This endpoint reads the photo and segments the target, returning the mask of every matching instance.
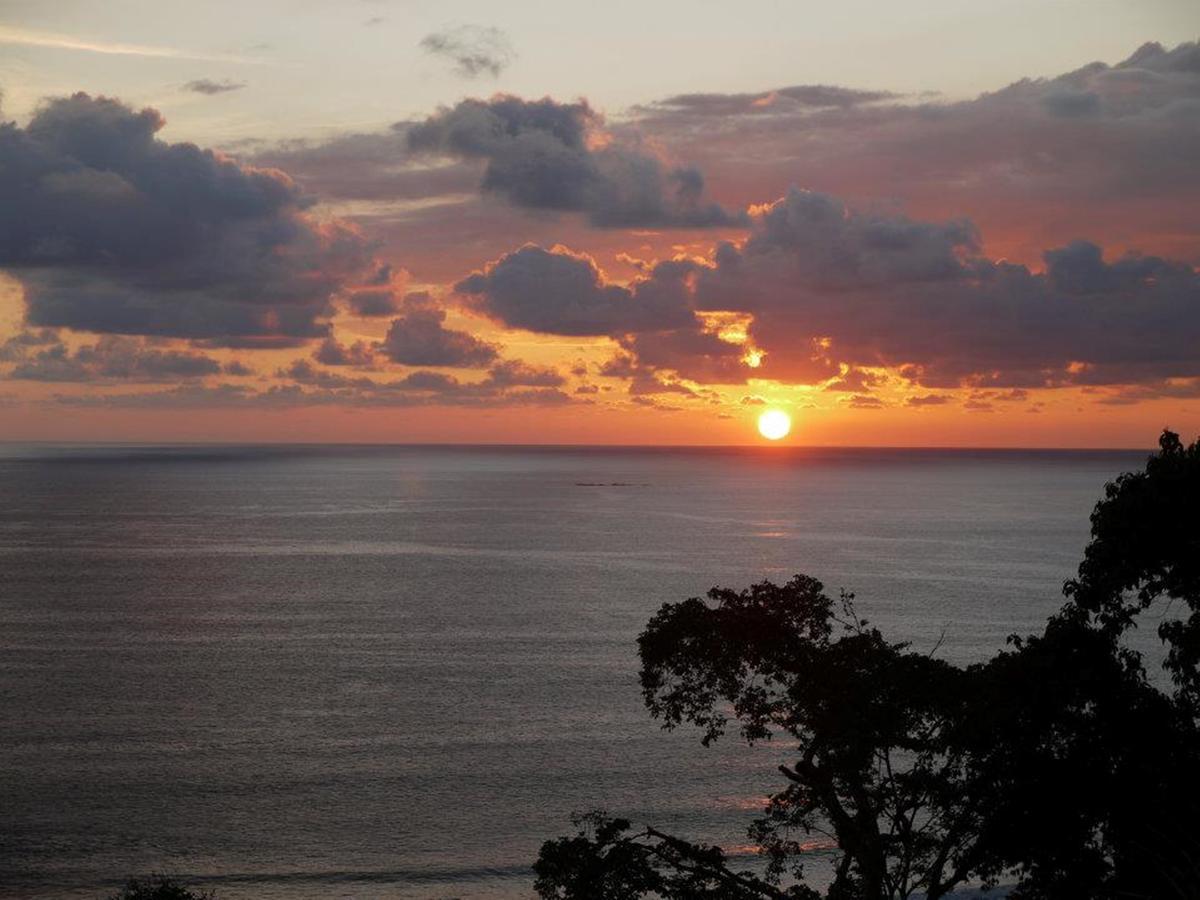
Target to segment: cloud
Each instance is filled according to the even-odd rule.
[[[241,57],[219,54],[209,54],[169,47],[103,41],[95,39],[42,31],[0,24],[0,44],[10,44],[64,50],[74,50],[102,54],[247,63],[254,61]]]
[[[868,394],[874,388],[887,382],[887,376],[856,368],[848,368],[845,372],[824,386],[824,391]]]
[[[967,220],[922,221],[895,214],[856,210],[828,195],[794,189],[777,201],[755,209],[752,232],[741,245],[720,241],[707,257],[659,262],[623,285],[608,280],[592,259],[560,247],[547,250],[530,244],[501,258],[455,285],[475,310],[513,327],[551,334],[612,336],[626,352],[604,368],[604,374],[634,379],[660,371],[707,383],[740,383],[749,377],[827,385],[855,393],[857,407],[879,378],[861,369],[892,369],[924,388],[1019,389],[1151,382],[1200,375],[1200,274],[1188,264],[1130,253],[1107,259],[1099,246],[1081,241],[1045,251],[1042,272],[982,255],[979,232]],[[723,340],[703,327],[705,314],[741,315],[749,320],[746,346]],[[755,347],[756,369],[744,353]]]
[[[227,79],[220,81],[205,78],[190,81],[182,86],[185,91],[211,96],[240,90],[246,87],[246,82],[236,82]]]
[[[648,104],[583,129],[583,137],[545,140],[549,150],[521,155],[511,145],[533,145],[525,127],[507,131],[501,116],[481,115],[495,129],[509,156],[496,146],[464,153],[411,148],[408,137],[425,123],[402,121],[383,133],[342,135],[324,143],[296,142],[258,152],[257,163],[281,166],[324,197],[340,201],[420,267],[423,278],[449,279],[464,270],[463,247],[480,247],[478,259],[495,257],[529,239],[549,248],[558,242],[602,256],[622,251],[637,257],[660,256],[689,237],[669,233],[677,216],[641,216],[651,248],[585,230],[602,219],[603,206],[572,186],[589,183],[594,161],[557,193],[510,187],[516,176],[500,180],[479,203],[480,182],[492,168],[504,175],[503,159],[525,160],[534,184],[542,184],[564,151],[569,159],[616,148],[656,158],[684,161],[703,173],[707,192],[731,212],[778,196],[792,182],[840,198],[857,209],[892,214],[902,208],[914,221],[943,222],[967,215],[987,237],[986,255],[1040,269],[1042,251],[1086,236],[1115,256],[1136,248],[1147,254],[1196,262],[1200,223],[1194,212],[1200,200],[1200,134],[1194,126],[1200,95],[1200,73],[1188,68],[1196,43],[1168,49],[1152,45],[1116,65],[1094,64],[1051,78],[1028,79],[974,98],[953,102],[923,95],[868,100],[849,94],[808,98],[819,106],[773,100],[766,115],[753,103],[776,92],[730,96],[744,114],[717,114],[723,95],[669,99],[674,106]],[[1058,98],[1074,92],[1098,96],[1098,113],[1063,117]],[[515,222],[506,205],[538,211],[564,206],[564,193],[580,216],[528,215]],[[677,167],[663,160],[660,176]],[[490,100],[472,100],[487,112]]]
[[[394,292],[391,288],[369,287],[349,293],[346,297],[346,304],[349,310],[356,315],[363,317],[383,317],[394,314],[398,308],[398,303]]]
[[[427,298],[414,301],[411,294],[401,315],[392,320],[385,339],[378,345],[379,351],[393,362],[409,365],[477,368],[488,364],[498,358],[499,348],[494,344],[486,342],[467,332],[446,328],[444,324],[447,314],[444,310],[434,307]]]
[[[19,361],[24,361],[32,348],[60,344],[58,334],[53,329],[41,329],[39,330],[23,330],[7,338],[0,346],[0,362]]]
[[[243,408],[276,409],[317,406],[390,407],[445,406],[479,408],[523,406],[553,406],[591,402],[576,399],[548,382],[545,372],[518,362],[491,374],[482,381],[466,382],[444,373],[419,370],[389,381],[377,380],[363,375],[350,377],[316,367],[309,360],[299,359],[275,374],[285,381],[263,390],[230,383],[181,385],[166,390],[55,395],[56,402],[67,406],[111,408]]]
[[[872,410],[886,408],[887,404],[880,399],[876,397],[868,395],[855,395],[845,401],[845,405],[852,409],[859,410]]]
[[[967,385],[1021,387],[1118,382],[1200,373],[1200,278],[1189,265],[1148,256],[1126,255],[1106,262],[1099,247],[1082,241],[1045,252],[1045,273],[981,256],[975,228],[963,221],[931,222],[857,211],[828,196],[796,190],[758,211],[753,232],[742,246],[719,245],[709,265],[696,268],[693,299],[698,309],[730,310],[753,314],[749,338],[766,353],[760,376],[775,377],[773,366],[815,341],[828,359],[849,367],[894,367],[928,388]]]
[[[204,385],[183,385],[160,391],[120,393],[57,394],[54,400],[63,405],[84,408],[159,408],[180,409],[249,406],[267,395],[255,393],[245,386],[227,383],[212,386]]]
[[[824,108],[845,108],[861,104],[896,99],[899,95],[886,91],[867,91],[827,85],[798,85],[753,93],[692,93],[675,95],[643,106],[634,107],[634,112],[643,116],[683,119],[702,119],[706,117],[757,116],[775,116],[801,113]]]
[[[97,332],[183,337],[233,345],[289,345],[325,335],[333,296],[353,284],[375,265],[369,244],[353,227],[336,220],[317,220],[306,213],[308,202],[291,179],[279,171],[242,166],[217,153],[184,143],[169,144],[156,137],[165,122],[154,109],[137,111],[114,100],[79,94],[46,102],[25,126],[0,125],[0,264],[23,281],[29,324]]]
[[[658,157],[632,143],[617,142],[605,133],[603,118],[584,101],[563,104],[549,98],[531,101],[508,95],[498,95],[488,100],[469,99],[442,109],[408,131],[408,146],[415,151],[486,162],[481,189],[523,208],[585,213],[593,224],[605,227],[667,226],[697,228],[743,225],[744,218],[704,199],[704,176],[694,167],[668,167]]]
[[[1200,130],[1195,127],[1200,101],[1200,45],[1192,41],[1170,49],[1150,43],[1117,64],[1093,63],[1051,78],[1022,79],[1002,89],[957,102],[881,98],[819,107],[767,99],[783,91],[754,95],[687,95],[637,107],[630,126],[699,164],[724,196],[751,202],[776,193],[784,183],[798,183],[863,204],[892,201],[925,218],[942,218],[968,211],[989,237],[993,254],[1035,263],[1041,250],[1089,234],[1101,243],[1190,258],[1200,234],[1194,210],[1200,199]]]
[[[1095,402],[1106,405],[1129,405],[1149,400],[1168,399],[1200,399],[1200,378],[1188,378],[1184,379],[1165,379],[1149,383],[1123,386],[1099,398]]]
[[[346,366],[369,367],[373,365],[375,361],[373,348],[366,341],[357,341],[353,344],[348,346],[342,345],[331,335],[323,340],[314,352],[313,357],[316,361],[329,366]]]
[[[396,268],[389,264],[382,264],[369,277],[366,282],[345,294],[343,298],[343,306],[350,314],[366,318],[383,317],[393,315],[401,309],[401,296],[409,278],[406,270]],[[428,294],[409,294],[406,301],[416,303],[428,298]]]
[[[205,354],[171,349],[164,350],[147,346],[137,339],[106,335],[94,344],[81,346],[73,351],[61,342],[30,343],[26,346],[44,348],[22,354],[8,375],[8,379],[50,382],[140,381],[147,382],[164,382],[201,378],[220,373],[223,369],[219,362]]]
[[[462,25],[429,34],[421,40],[420,45],[427,53],[440,57],[452,63],[455,72],[465,78],[474,79],[484,74],[488,74],[495,78],[516,59],[516,55],[507,36],[498,28],[473,25]]]
[[[541,387],[562,387],[567,381],[555,368],[531,365],[521,360],[507,360],[496,364],[489,371],[486,383],[498,387],[524,386]]]
[[[904,217],[862,214],[822,194],[795,191],[759,212],[754,231],[742,247],[722,246],[714,255],[714,265],[696,270],[696,306],[754,313],[749,337],[767,353],[762,376],[770,377],[773,362],[809,341],[823,342],[828,358],[849,366],[907,367],[908,376],[929,387],[973,384],[1018,387],[1114,382],[1200,373],[1200,279],[1189,265],[1129,254],[1106,263],[1101,248],[1083,241],[1045,252],[1044,274],[980,256],[978,237],[968,222],[914,222]]]
[[[510,327],[545,333],[579,336],[624,334],[629,332],[666,329],[694,322],[681,275],[664,264],[662,271],[633,290],[608,282],[593,259],[558,246],[549,250],[530,244],[506,255],[457,283],[454,290],[467,297],[473,309]]]
[[[318,189],[322,197],[337,200],[393,204],[404,210],[406,203],[418,203],[432,198],[474,195],[478,192],[479,173],[476,163],[462,161],[431,165],[426,154],[410,151],[408,137],[412,123],[397,123],[387,132],[343,134],[323,142],[292,140],[257,149],[253,159],[259,165],[283,169],[299,180]]]
[[[907,406],[915,408],[944,405],[948,403],[953,399],[950,395],[940,394],[926,394],[928,395],[912,396],[908,397],[905,402]]]
[[[639,406],[661,412],[669,413],[682,412],[685,408],[679,406],[667,404],[649,397],[637,395],[630,398],[630,403]]]
[[[634,373],[628,388],[630,394],[639,397],[666,394],[678,394],[688,397],[698,397],[698,393],[686,385],[676,381],[666,381],[659,375],[648,369],[639,369]]]
[[[620,344],[636,358],[641,366],[673,371],[682,377],[699,382],[732,384],[744,382],[754,371],[746,362],[746,349],[743,345],[724,340],[716,334],[705,330],[697,319],[678,327],[658,331],[627,334],[619,339]]]

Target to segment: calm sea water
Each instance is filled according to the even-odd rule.
[[[201,881],[225,898],[512,897],[530,895],[530,865],[542,840],[569,832],[571,811],[600,807],[692,837],[738,847],[765,794],[777,787],[782,746],[700,748],[694,732],[663,733],[643,710],[637,683],[636,635],[661,603],[801,571],[857,593],[859,609],[890,635],[939,652],[955,662],[986,658],[1013,632],[1033,632],[1056,607],[1087,539],[1088,515],[1106,480],[1145,461],[1145,453],[352,447],[128,447],[54,448],[0,446],[0,895],[7,897],[101,897],[129,873],[168,872]]]

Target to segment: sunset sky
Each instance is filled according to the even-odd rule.
[[[27,441],[367,441],[670,444],[756,443],[756,417],[770,407],[792,414],[791,444],[1146,447],[1164,425],[1194,437],[1200,424],[1200,6],[1186,0],[1007,2],[724,2],[497,3],[420,0],[283,0],[201,3],[0,1],[0,440]]]

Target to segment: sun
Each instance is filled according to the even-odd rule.
[[[771,441],[779,440],[787,436],[790,432],[792,423],[790,415],[779,409],[770,409],[762,413],[758,419],[758,428],[761,435]]]

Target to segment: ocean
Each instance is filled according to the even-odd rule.
[[[542,841],[572,832],[571,813],[596,808],[737,851],[765,795],[781,786],[775,766],[789,759],[778,741],[749,749],[728,738],[705,750],[692,729],[663,732],[641,705],[635,638],[662,603],[802,572],[856,593],[858,611],[888,635],[958,663],[985,659],[1013,633],[1034,633],[1057,608],[1088,538],[1088,516],[1108,479],[1143,464],[1147,452],[364,446],[0,446],[0,897],[100,898],[133,874],[170,873],[217,892],[222,900],[353,897],[503,898],[531,896],[531,864]]]

